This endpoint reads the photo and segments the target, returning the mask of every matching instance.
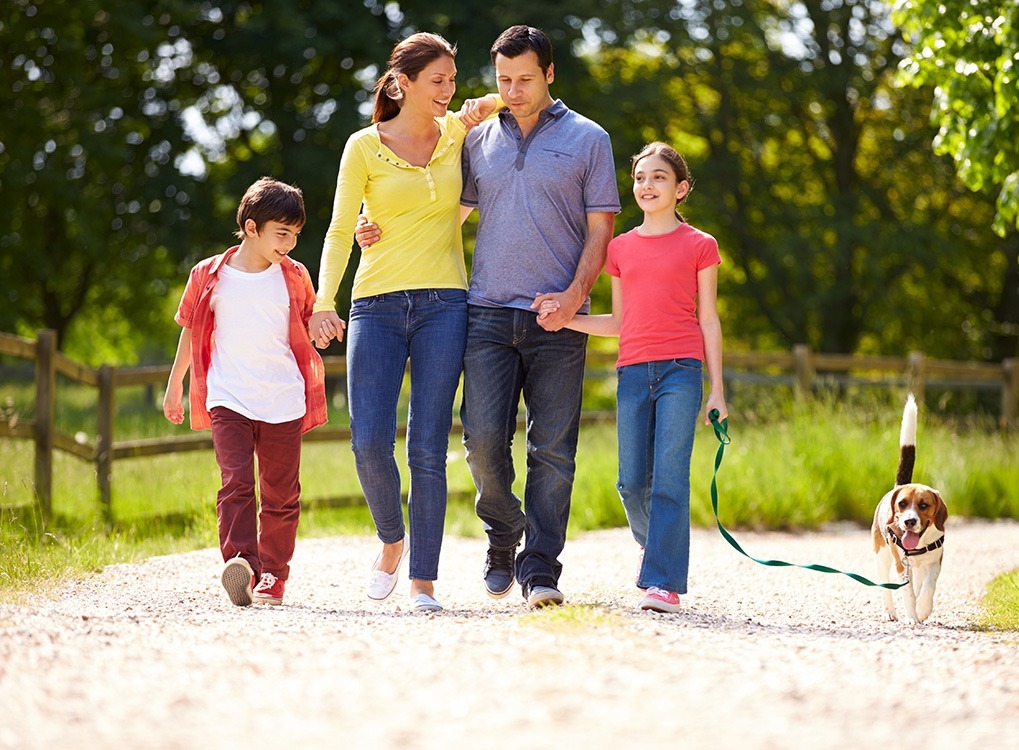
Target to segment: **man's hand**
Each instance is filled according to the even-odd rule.
[[[355,238],[360,248],[364,250],[376,243],[381,239],[381,233],[377,224],[369,223],[367,217],[362,214],[358,216],[355,228]]]
[[[326,349],[333,338],[342,341],[345,328],[345,323],[339,317],[335,311],[324,311],[311,315],[308,324],[309,337],[319,349]]]
[[[584,302],[584,298],[577,299],[575,294],[569,290],[558,293],[540,293],[536,295],[535,300],[530,307],[539,310],[539,315],[537,321],[542,328],[551,332],[561,330],[574,316]]]
[[[460,110],[457,114],[464,126],[468,129],[479,124],[492,114],[495,109],[497,98],[495,95],[489,94],[484,97],[473,99],[466,99],[463,104]]]

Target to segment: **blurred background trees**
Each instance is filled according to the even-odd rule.
[[[231,245],[236,203],[247,184],[266,173],[302,187],[310,215],[295,256],[316,273],[340,155],[346,136],[369,121],[370,88],[395,41],[415,30],[437,30],[458,45],[458,100],[495,87],[487,50],[501,29],[518,22],[543,27],[557,48],[553,95],[605,126],[612,136],[623,206],[617,233],[639,220],[629,190],[629,157],[648,139],[670,140],[687,156],[697,184],[684,213],[690,221],[719,237],[724,260],[720,293],[728,348],[770,348],[806,342],[819,351],[897,354],[917,348],[939,357],[998,359],[1019,354],[1019,257],[1016,112],[1016,6],[1012,1],[902,1],[894,16],[888,3],[863,0],[681,0],[579,0],[566,4],[535,0],[261,1],[124,0],[113,10],[99,1],[10,0],[0,24],[0,324],[0,330],[27,332],[55,327],[65,348],[91,361],[166,360],[177,336],[171,317],[189,264]],[[596,306],[607,307],[607,283],[596,287]],[[346,315],[350,285],[343,287],[337,308]]]

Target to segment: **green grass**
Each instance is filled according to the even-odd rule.
[[[983,601],[983,616],[978,624],[982,627],[993,630],[1002,630],[1019,632],[1019,568],[994,579],[989,585]]]
[[[630,620],[616,611],[611,610],[602,604],[568,604],[557,607],[551,607],[526,613],[520,616],[519,620],[521,625],[538,627],[542,629],[557,632],[575,632],[579,630],[587,631],[594,627],[613,627]]]
[[[118,461],[113,467],[113,529],[106,529],[99,511],[93,467],[59,452],[55,458],[53,516],[45,525],[33,506],[32,447],[28,441],[0,440],[0,555],[0,594],[40,588],[113,563],[216,545],[215,496],[220,477],[211,451]],[[899,407],[877,404],[849,407],[832,400],[760,402],[729,421],[730,438],[718,479],[720,518],[728,528],[814,529],[840,519],[868,525],[876,501],[893,482],[898,454]],[[921,414],[915,479],[940,488],[954,515],[1019,519],[1019,467],[1013,438],[1002,435],[986,419],[964,424]],[[301,482],[307,504],[298,534],[305,537],[374,532],[370,516],[365,506],[325,508],[315,500],[360,495],[348,444],[308,443],[303,452]],[[614,424],[605,423],[582,428],[569,533],[625,525],[626,520],[616,492],[616,442]],[[482,531],[470,503],[474,490],[458,435],[450,439],[448,473],[451,498],[446,525],[447,534],[479,537]],[[709,490],[717,442],[711,429],[701,426],[696,437],[691,476],[691,516],[695,526],[714,526]],[[133,396],[119,399],[117,436],[140,437],[188,431],[168,425],[139,388]],[[59,413],[62,431],[89,430],[89,402],[72,389]],[[515,491],[523,496],[524,439],[518,434],[514,450],[518,472]],[[1007,585],[992,595],[996,601],[1009,592]],[[396,448],[402,464],[405,448],[401,441]]]

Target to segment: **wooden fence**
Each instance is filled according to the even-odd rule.
[[[34,488],[42,514],[47,518],[51,513],[53,453],[58,449],[95,465],[100,505],[107,520],[112,520],[112,478],[114,461],[213,448],[210,432],[145,439],[114,440],[117,387],[165,385],[171,366],[115,367],[104,365],[95,369],[75,361],[58,351],[55,331],[43,330],[33,340],[0,332],[0,354],[33,361],[35,377],[35,418],[31,420],[0,420],[0,437],[34,441]],[[766,373],[772,383],[778,378],[790,381],[798,394],[809,397],[822,375],[839,383],[905,384],[921,403],[927,386],[999,388],[1000,392],[1000,422],[1003,429],[1015,429],[1019,407],[1019,360],[1010,357],[999,364],[982,362],[938,360],[913,352],[907,357],[861,357],[849,355],[813,353],[806,345],[797,345],[791,352],[733,353],[725,354],[725,375],[727,379],[745,378],[747,374]],[[73,437],[55,429],[56,375],[77,383],[98,389],[97,433],[94,439]],[[323,426],[304,435],[306,442],[349,441],[350,428]],[[344,376],[346,369],[344,357],[323,357],[327,376]],[[589,356],[589,370],[610,369],[614,356],[592,352]],[[583,421],[604,420],[605,414],[587,414]]]

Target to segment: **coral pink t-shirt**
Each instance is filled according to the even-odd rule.
[[[663,235],[650,236],[642,235],[635,229],[618,236],[609,243],[606,272],[620,279],[623,303],[617,367],[646,362],[684,358],[704,359],[704,344],[696,313],[697,293],[697,275],[700,270],[721,263],[717,241],[710,235],[684,223],[675,230]]]

